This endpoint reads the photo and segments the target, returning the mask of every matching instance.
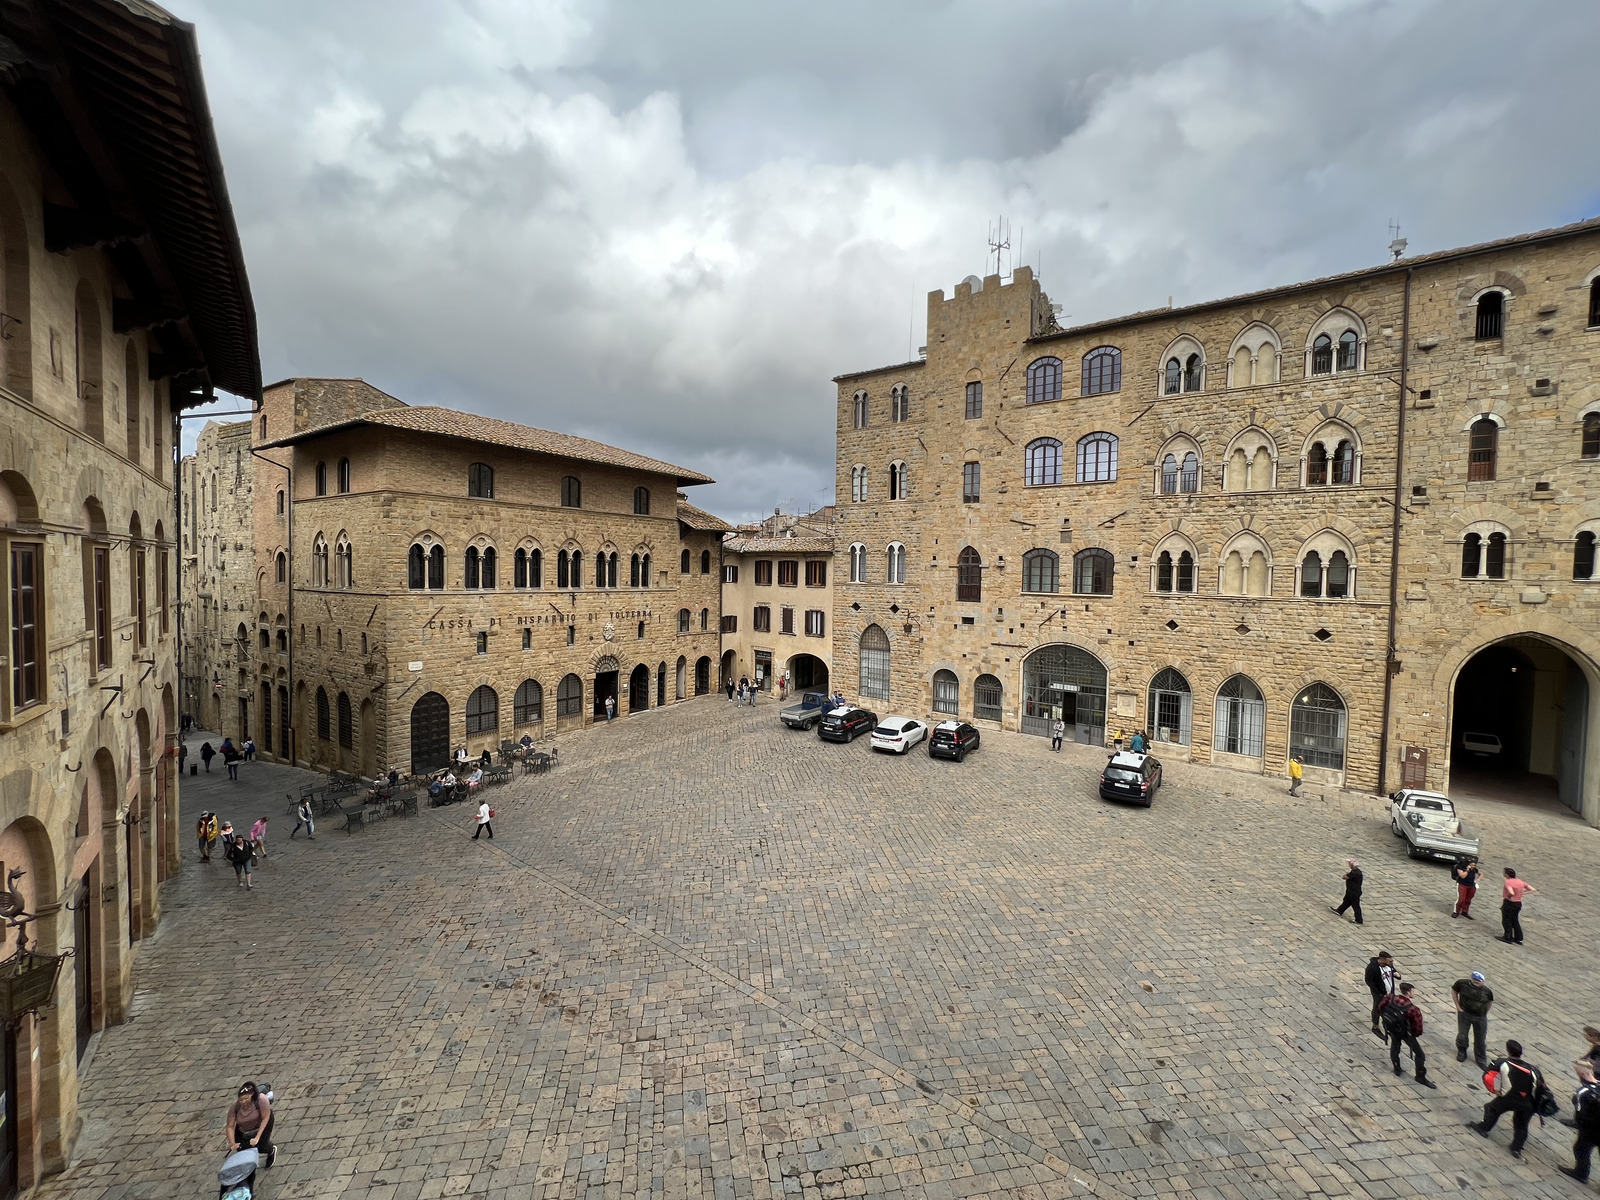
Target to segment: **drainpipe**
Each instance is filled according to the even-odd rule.
[[[1386,794],[1392,699],[1392,682],[1401,665],[1396,655],[1399,574],[1401,559],[1401,528],[1403,495],[1403,477],[1407,399],[1410,390],[1408,380],[1410,311],[1413,270],[1409,267],[1405,273],[1402,324],[1402,343],[1397,416],[1396,455],[1392,517],[1388,622],[1380,738],[1380,755],[1377,790],[1380,796]]]

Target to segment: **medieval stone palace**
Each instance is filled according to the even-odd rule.
[[[1062,330],[1030,270],[958,283],[953,298],[930,294],[925,358],[837,378],[837,579],[833,619],[835,672],[878,711],[934,712],[1043,735],[1058,715],[1080,742],[1148,728],[1160,754],[1278,775],[1299,755],[1311,780],[1363,789],[1394,788],[1404,779],[1441,787],[1479,766],[1555,781],[1553,796],[1600,822],[1600,374],[1600,222],[1589,222],[1266,291]]]

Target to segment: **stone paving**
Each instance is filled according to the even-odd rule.
[[[38,1196],[125,1199],[208,1195],[223,1152],[222,1113],[240,1078],[271,1079],[278,1096],[279,1165],[262,1175],[263,1197],[426,1200],[436,1197],[1143,1197],[1407,1197],[1444,1191],[1547,1198],[1582,1194],[1554,1168],[1568,1161],[1569,1130],[1537,1124],[1523,1163],[1461,1127],[1483,1103],[1475,1069],[1454,1061],[1449,983],[1480,966],[1498,995],[1490,1036],[1523,1040],[1566,1104],[1581,1024],[1600,1018],[1594,946],[1598,832],[1551,805],[1474,804],[1490,873],[1510,862],[1542,890],[1527,905],[1525,947],[1497,943],[1496,892],[1481,893],[1477,922],[1451,921],[1447,870],[1407,860],[1377,799],[1337,792],[1287,799],[1281,782],[1173,762],[1152,810],[1105,805],[1093,793],[1102,754],[996,733],[964,764],[893,758],[781,729],[774,706],[735,708],[718,697],[563,737],[556,771],[494,791],[496,840],[472,844],[465,807],[430,810],[347,836],[328,821],[314,843],[286,840],[289,769],[250,763],[242,781],[184,779],[185,812],[213,806],[239,824],[269,810],[274,830],[254,894],[239,893],[226,864],[193,861],[166,888],[161,929],[139,949],[133,1021],[104,1035],[84,1081],[84,1128],[71,1169]],[[1381,946],[1419,987],[1436,1093],[1390,1075],[1385,1048],[1369,1031],[1361,968]],[[1367,926],[1359,929],[1330,915],[1347,855],[1368,868]]]

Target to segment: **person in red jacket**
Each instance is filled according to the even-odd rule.
[[[1403,1074],[1400,1062],[1402,1045],[1409,1046],[1414,1060],[1416,1082],[1431,1089],[1437,1087],[1426,1075],[1426,1057],[1418,1039],[1423,1032],[1424,1026],[1421,1011],[1412,999],[1413,984],[1402,983],[1397,993],[1384,997],[1379,1006],[1379,1019],[1389,1044],[1392,1064],[1396,1077]]]

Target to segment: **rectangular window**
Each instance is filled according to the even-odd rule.
[[[93,623],[96,663],[99,668],[110,668],[112,661],[111,605],[110,586],[110,550],[103,547],[97,547],[92,550]]]
[[[43,544],[15,542],[10,547],[11,585],[10,610],[12,673],[11,705],[14,711],[40,702],[43,698],[42,629],[43,582],[42,577],[44,550]]]
[[[981,484],[981,465],[977,462],[966,462],[963,467],[963,503],[976,503],[980,500]]]
[[[806,610],[805,615],[805,632],[807,636],[820,637],[825,636],[825,614],[823,610]]]
[[[805,581],[807,587],[825,587],[827,583],[827,560],[807,560],[805,566]]]
[[[771,614],[770,607],[764,605],[753,608],[753,616],[752,627],[755,632],[771,632]]]
[[[779,560],[778,565],[778,585],[782,587],[793,587],[798,586],[799,568],[798,560]]]
[[[755,564],[755,585],[760,586],[771,586],[773,574],[773,564],[771,560],[758,560]]]
[[[781,610],[781,624],[780,631],[782,634],[793,635],[795,631],[794,618],[794,609],[790,607],[783,607]]]
[[[723,570],[723,583],[728,584],[737,584],[739,576],[739,568],[737,564],[725,564]]]
[[[532,631],[530,627],[524,627],[522,631],[522,649],[526,651],[531,649],[531,635]]]
[[[737,615],[725,615],[721,617],[720,628],[720,632],[726,634],[737,633]]]
[[[977,419],[982,416],[983,386],[980,380],[966,383],[965,419]]]

